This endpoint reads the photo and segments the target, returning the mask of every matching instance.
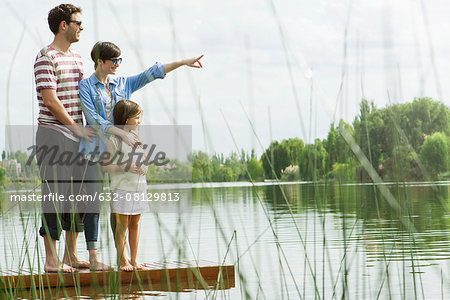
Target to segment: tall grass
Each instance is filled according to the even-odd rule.
[[[427,201],[433,202],[435,206],[424,206],[428,209],[441,209],[441,235],[426,235],[426,228],[418,228],[417,216],[430,222],[434,221],[421,212],[417,212],[414,201],[421,201],[407,193],[411,186],[399,183],[388,185],[380,178],[372,166],[370,154],[367,158],[350,134],[344,131],[343,136],[373,181],[369,187],[350,186],[340,182],[316,181],[283,186],[271,167],[277,183],[262,187],[256,182],[250,187],[205,187],[193,189],[193,213],[179,212],[169,215],[156,212],[145,216],[153,222],[156,243],[151,249],[141,248],[140,252],[159,251],[158,261],[166,263],[172,260],[197,262],[207,257],[216,261],[218,265],[234,264],[236,268],[236,289],[221,289],[222,277],[211,287],[199,277],[201,292],[180,291],[175,283],[145,285],[138,281],[136,285],[121,285],[115,282],[109,286],[90,288],[80,286],[47,288],[43,264],[42,240],[36,232],[41,223],[38,211],[22,211],[19,205],[13,212],[0,210],[3,255],[0,273],[7,274],[11,268],[23,276],[29,276],[27,269],[33,274],[42,274],[34,286],[26,290],[0,279],[0,296],[8,298],[39,298],[46,299],[89,296],[102,298],[129,297],[150,297],[158,294],[148,292],[153,289],[172,298],[247,299],[427,299],[427,289],[424,273],[433,273],[438,280],[442,300],[449,295],[450,265],[445,255],[450,253],[449,245],[433,248],[425,238],[440,238],[443,245],[450,240],[448,192],[448,183],[442,187],[431,184],[435,199],[428,195]],[[307,77],[310,83],[310,110],[309,139],[312,140],[313,120],[313,99],[318,99],[333,116],[338,114],[339,100],[342,108],[345,104],[344,89],[347,74],[346,63],[347,42],[345,38],[341,84],[336,102],[326,100],[314,78]],[[287,70],[300,125],[299,131],[307,137],[299,94],[289,57],[289,42],[273,1],[268,2],[279,31],[285,56]],[[102,260],[113,265],[116,255],[108,224],[107,208],[101,213]],[[206,149],[213,151],[212,136],[214,129],[208,125],[197,88],[189,76],[192,97],[201,119]],[[263,150],[264,146],[254,124],[251,106],[250,113],[241,105],[258,147]],[[176,33],[174,16],[169,6],[167,11],[172,29],[174,45],[173,52],[184,54]],[[119,27],[127,38],[143,68],[142,52],[124,25]],[[170,120],[177,125],[177,104],[173,110],[168,107],[163,96],[157,91],[158,98]],[[237,152],[241,149],[228,122],[228,116],[221,112]],[[112,2],[107,3],[120,24],[126,23]],[[299,65],[304,74],[308,74],[308,67],[301,58]],[[394,129],[403,140],[408,139],[398,126]],[[79,249],[80,255],[84,250],[83,239],[80,234]],[[423,255],[433,251],[434,256],[428,259]],[[349,7],[346,32],[351,12]],[[420,166],[417,153],[412,153]],[[147,228],[143,228],[141,234],[143,238]],[[433,70],[437,76],[436,66],[433,62]],[[62,242],[58,250],[63,253]],[[149,258],[155,259],[156,255],[148,255]]]

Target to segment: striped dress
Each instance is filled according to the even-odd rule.
[[[42,89],[51,89],[56,90],[57,97],[73,120],[79,124],[83,124],[81,102],[78,90],[78,82],[83,79],[83,65],[80,54],[70,49],[67,55],[49,46],[47,46],[40,51],[37,56],[35,61],[34,70],[35,79],[39,109],[38,124],[44,126],[60,131],[67,137],[78,142],[78,138],[74,136],[72,132],[59,121],[55,117],[44,104],[41,92]]]

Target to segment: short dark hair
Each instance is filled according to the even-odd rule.
[[[82,9],[71,4],[61,4],[51,9],[48,15],[48,23],[51,31],[56,35],[58,32],[60,23],[63,21],[69,22],[71,19],[72,14],[77,13],[82,13]]]
[[[113,43],[111,42],[102,42],[98,41],[93,47],[91,51],[91,57],[94,62],[94,68],[96,69],[98,63],[98,59],[102,59],[103,61],[117,57],[121,56],[121,51],[119,47]]]

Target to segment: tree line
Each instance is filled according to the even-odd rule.
[[[170,170],[151,166],[147,175],[148,181],[171,181],[171,178],[189,178],[192,173],[192,182],[220,182],[278,180],[292,181],[297,180],[313,181],[320,180],[357,181],[370,181],[369,170],[374,171],[385,181],[406,181],[450,179],[450,119],[449,108],[441,102],[428,98],[417,98],[409,103],[391,105],[384,108],[377,108],[374,103],[364,100],[360,103],[359,113],[350,125],[341,119],[338,124],[331,124],[327,137],[323,139],[316,139],[312,144],[305,144],[300,138],[293,138],[272,142],[258,159],[254,151],[248,152],[243,150],[239,153],[234,152],[226,157],[222,154],[209,155],[201,151],[194,151],[188,158],[189,164],[174,161]],[[37,166],[34,161],[32,166],[25,166],[28,156],[20,152],[8,155],[8,159],[15,158],[22,167],[24,177],[39,179]],[[0,167],[0,186],[5,180],[9,171]],[[5,159],[5,152],[1,157]]]
[[[316,139],[312,144],[305,144],[300,138],[294,138],[272,142],[259,159],[255,156],[253,151],[249,154],[243,151],[239,154],[233,153],[226,157],[216,154],[211,157],[200,151],[193,153],[191,157],[192,169],[192,180],[196,182],[249,180],[258,181],[265,179],[294,180],[307,180],[370,181],[369,168],[376,172],[384,181],[401,181],[432,180],[449,178],[450,154],[450,139],[449,108],[441,102],[428,98],[416,98],[411,103],[395,104],[380,109],[372,102],[364,100],[360,103],[359,113],[350,125],[341,119],[338,124],[331,124],[327,137],[323,139]]]

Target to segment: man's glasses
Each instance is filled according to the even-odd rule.
[[[82,24],[82,21],[69,20],[68,23],[72,23],[70,22],[76,23],[79,28]]]
[[[116,58],[114,59],[110,59],[113,63],[115,65],[123,63],[122,62],[122,58]]]

